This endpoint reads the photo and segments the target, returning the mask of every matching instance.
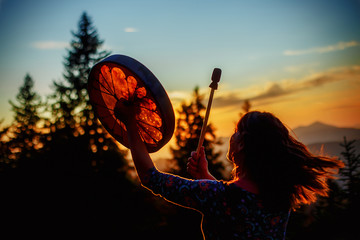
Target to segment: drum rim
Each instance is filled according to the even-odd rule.
[[[155,152],[161,149],[164,145],[168,143],[172,137],[175,127],[175,117],[173,108],[170,99],[161,83],[151,71],[145,66],[141,63],[135,59],[125,55],[116,54],[107,57],[95,64],[92,68],[89,75],[88,82],[88,90],[90,102],[93,107],[95,113],[98,118],[98,115],[94,102],[90,95],[91,85],[90,83],[96,79],[95,72],[99,70],[96,70],[107,63],[111,63],[115,64],[120,65],[128,69],[136,75],[142,82],[145,86],[147,90],[150,90],[151,94],[155,101],[155,103],[161,114],[163,127],[163,131],[162,132],[163,136],[161,140],[155,145],[145,143],[147,148],[149,152]],[[129,148],[127,140],[121,139],[115,136],[107,126],[103,124],[104,127],[110,134],[112,136],[123,145],[128,148]],[[101,119],[99,118],[100,122],[102,123]]]

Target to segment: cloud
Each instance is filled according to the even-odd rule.
[[[240,109],[245,99],[255,103],[256,106],[272,103],[276,103],[280,101],[285,101],[284,97],[286,96],[286,101],[297,101],[296,96],[292,96],[296,93],[308,91],[312,89],[321,87],[334,82],[345,81],[351,81],[351,83],[360,84],[360,65],[356,65],[354,66],[349,66],[333,68],[326,71],[310,75],[302,79],[287,79],[273,82],[269,82],[266,84],[253,85],[246,88],[236,89],[222,89],[216,92],[213,102],[213,108],[222,109],[228,111],[236,109]],[[174,109],[177,109],[180,104],[192,98],[192,91],[169,91],[167,93],[173,105]],[[208,88],[200,89],[200,94],[204,94],[205,98],[208,98]],[[206,104],[208,99],[204,99],[204,103]]]
[[[138,29],[131,27],[127,27],[123,30],[128,33],[138,32]]]
[[[230,91],[226,93],[222,94],[219,94],[215,95],[215,98],[213,102],[213,107],[216,108],[221,108],[225,107],[234,106],[234,105],[239,106],[246,98],[241,94],[241,90],[237,91],[239,92],[234,91]],[[219,95],[221,96],[216,96]]]
[[[320,65],[320,62],[309,62],[307,63],[295,65],[291,65],[284,67],[284,71],[286,72],[293,73],[308,72],[312,72],[312,70],[316,67]]]
[[[276,82],[270,82],[265,87],[259,86],[252,86],[247,89],[230,90],[216,96],[213,103],[215,108],[228,107],[240,107],[244,100],[270,102],[279,101],[280,97],[293,94],[295,93],[312,89],[334,82],[352,80],[359,81],[360,77],[360,65],[357,66],[350,66],[331,69],[325,72],[314,74],[300,80],[295,80],[293,79]]]
[[[32,42],[31,45],[34,48],[44,50],[52,50],[63,49],[69,47],[69,43],[65,42],[57,41],[35,41],[37,42]]]
[[[321,47],[317,47],[308,49],[300,50],[287,50],[283,52],[283,55],[288,56],[296,56],[309,54],[313,54],[317,53],[320,54],[335,51],[343,50],[348,48],[351,47],[359,46],[360,44],[360,42],[356,41],[351,41],[347,42],[340,42],[336,44],[332,45],[325,46]]]
[[[325,85],[329,83],[340,81],[353,80],[360,80],[360,65],[355,66],[351,66],[335,68],[329,70],[324,72],[320,73],[313,74],[303,79],[297,81],[295,80],[289,80],[278,83],[273,83],[273,85],[267,89],[264,93],[259,96],[254,97],[253,99],[266,98],[280,96],[286,94],[302,91]]]
[[[251,100],[256,100],[263,99],[272,98],[284,95],[290,93],[279,84],[277,83],[272,83],[263,93],[258,95],[251,98]]]
[[[171,91],[169,92],[168,93],[169,97],[176,100],[181,100],[189,98],[190,96],[189,92],[185,91]]]
[[[174,105],[177,105],[181,103],[186,100],[191,98],[191,95],[192,93],[188,91],[170,91],[166,93],[168,94],[168,95]]]
[[[358,81],[360,78],[360,65],[354,65],[356,66],[352,66],[335,68],[328,70],[327,72],[314,74],[306,78],[298,83],[297,86],[298,90],[304,90],[309,88],[318,87],[332,82],[350,80],[354,80]]]

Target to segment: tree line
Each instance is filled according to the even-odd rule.
[[[155,198],[152,194],[139,186],[139,182],[133,176],[134,169],[125,157],[128,151],[115,141],[96,118],[87,93],[87,80],[91,67],[97,62],[110,54],[110,52],[101,50],[104,42],[100,37],[90,17],[85,11],[81,16],[76,31],[72,31],[72,41],[63,62],[64,67],[63,80],[53,81],[51,85],[52,93],[44,98],[34,90],[35,81],[30,74],[26,75],[15,99],[9,101],[13,114],[13,121],[10,126],[4,126],[0,121],[0,164],[1,190],[0,205],[6,210],[1,213],[1,230],[7,230],[13,234],[23,229],[34,235],[78,234],[82,237],[97,234],[104,239],[113,236],[133,235],[135,239],[151,236],[166,239],[180,226],[188,230],[173,239],[183,239],[190,234],[196,239],[202,236],[199,227],[200,215]],[[177,162],[169,161],[169,171],[185,176],[183,165],[193,149],[192,145],[187,146],[186,141],[193,142],[201,133],[197,131],[191,137],[179,141],[171,150]],[[187,116],[192,115],[197,120],[184,130],[179,130],[177,135],[187,135],[184,131],[202,124],[202,115],[205,108],[202,102],[203,97],[195,89],[193,102],[183,104]],[[210,166],[221,175],[222,164],[218,160],[219,153],[213,152],[213,145],[217,142],[212,126],[207,129],[207,136],[205,142],[206,150],[210,157]],[[182,117],[178,119],[185,124],[187,120]],[[35,217],[40,220],[34,222]]]
[[[35,81],[27,74],[15,100],[9,100],[13,114],[13,123],[9,126],[3,126],[0,121],[0,148],[1,206],[6,210],[1,219],[7,229],[19,230],[24,228],[34,235],[40,234],[54,236],[72,232],[81,236],[97,234],[105,238],[115,235],[132,235],[135,239],[152,236],[161,239],[201,239],[199,214],[170,204],[153,196],[147,191],[139,187],[139,183],[132,177],[133,169],[126,159],[127,150],[120,147],[96,118],[87,93],[87,81],[91,66],[111,53],[101,49],[104,42],[100,37],[90,17],[84,11],[79,20],[77,31],[72,31],[72,41],[63,62],[64,67],[63,80],[51,82],[53,91],[45,100],[34,90]],[[314,236],[326,233],[330,236],[343,233],[343,240],[355,233],[351,229],[353,221],[339,221],[337,216],[353,220],[359,212],[359,203],[360,155],[354,151],[354,141],[345,140],[343,144],[344,150],[342,155],[347,167],[341,170],[340,177],[343,181],[343,187],[333,180],[330,184],[331,190],[329,198],[322,198],[316,206],[306,207],[296,212],[290,221],[288,239],[298,239],[310,235]],[[186,171],[186,161],[192,151],[196,148],[201,129],[205,107],[203,103],[204,97],[195,86],[192,101],[183,102],[179,109],[175,133],[175,145],[170,148],[173,158],[168,160],[168,171],[188,178]],[[214,147],[223,143],[216,137],[214,125],[210,124],[207,129],[204,145],[210,170],[217,179],[225,179],[224,170],[224,162],[219,159],[221,154]],[[251,109],[250,101],[245,101],[240,116]],[[333,232],[324,229],[336,223]],[[43,220],[37,222],[32,221],[35,216]]]

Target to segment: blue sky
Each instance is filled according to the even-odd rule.
[[[360,44],[360,1],[342,0],[304,0],[300,1],[278,0],[217,0],[147,1],[133,0],[129,1],[41,0],[0,0],[0,119],[4,117],[8,123],[11,119],[10,106],[7,101],[14,98],[27,72],[35,81],[37,91],[44,96],[51,93],[51,82],[62,78],[63,68],[62,62],[66,53],[65,48],[72,38],[70,30],[77,30],[77,24],[82,12],[86,11],[91,17],[101,38],[105,40],[104,47],[115,53],[128,55],[140,61],[153,71],[168,92],[175,105],[189,94],[196,85],[200,86],[205,94],[214,67],[220,67],[223,71],[220,88],[217,93],[218,108],[214,114],[224,114],[227,122],[231,122],[238,117],[242,100],[246,98],[253,99],[254,107],[264,110],[271,110],[287,120],[292,127],[318,120],[324,120],[332,124],[354,126],[360,124],[359,115],[353,115],[356,120],[340,122],[335,113],[324,119],[320,116],[299,120],[289,113],[293,103],[301,101],[315,101],[315,95],[327,94],[331,91],[336,91],[334,96],[340,96],[359,86]],[[360,110],[359,106],[354,104],[346,115],[349,119],[356,110]],[[309,115],[323,108],[306,111],[299,106],[298,112]],[[327,108],[340,108],[328,97]],[[327,76],[326,80],[319,84],[318,76]],[[225,120],[217,119],[219,123]]]

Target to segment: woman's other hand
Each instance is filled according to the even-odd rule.
[[[205,151],[203,145],[200,150],[199,157],[195,151],[192,152],[190,158],[188,158],[187,169],[188,172],[193,178],[198,179],[206,179],[215,180],[215,179],[210,173],[208,170],[208,162],[205,156]]]

